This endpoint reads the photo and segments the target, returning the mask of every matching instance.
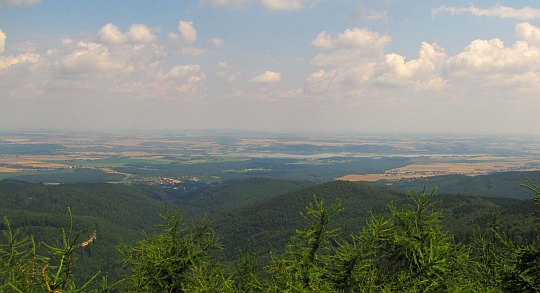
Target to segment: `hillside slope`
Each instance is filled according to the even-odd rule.
[[[81,270],[75,275],[87,276],[91,273],[101,270],[110,272],[114,275],[120,267],[118,263],[119,257],[115,250],[115,245],[124,241],[130,242],[139,239],[139,230],[152,231],[159,222],[159,211],[163,210],[163,203],[153,199],[133,187],[121,185],[107,184],[84,184],[51,186],[3,179],[0,183],[0,216],[9,218],[13,228],[35,235],[38,241],[56,242],[60,240],[59,228],[68,228],[69,220],[67,213],[69,207],[73,213],[74,233],[80,232],[80,242],[85,241],[95,229],[98,237],[93,244],[86,247],[77,255],[81,263],[76,267]]]
[[[540,182],[540,171],[528,171],[516,172],[502,172],[485,175],[474,176],[456,175],[437,176],[423,179],[408,179],[399,181],[391,184],[394,188],[405,191],[416,189],[421,189],[423,185],[427,184],[431,188],[437,188],[438,193],[442,194],[447,193],[456,193],[469,194],[488,197],[501,197],[521,199],[528,199],[532,198],[532,194],[528,189],[520,188],[520,185],[527,182],[525,178],[529,178],[535,182]]]

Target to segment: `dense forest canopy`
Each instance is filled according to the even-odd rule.
[[[230,183],[193,194],[168,193],[158,187],[96,183],[51,186],[10,180],[0,181],[1,212],[5,217],[1,227],[0,245],[0,287],[7,292],[79,291],[108,292],[191,292],[200,291],[249,292],[266,291],[273,292],[438,291],[536,292],[540,287],[540,254],[538,201],[540,190],[531,180],[524,189],[517,180],[507,179],[518,189],[528,190],[530,199],[520,200],[505,197],[480,197],[469,194],[440,194],[427,188],[405,192],[371,183],[337,181],[320,184],[298,181],[263,179],[249,179]]]

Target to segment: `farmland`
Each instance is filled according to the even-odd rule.
[[[443,137],[431,136],[421,137],[363,136],[353,135],[331,136],[320,135],[307,136],[261,133],[255,133],[199,131],[140,133],[47,132],[12,132],[0,133],[0,177],[45,182],[56,180],[60,182],[84,181],[83,175],[98,181],[127,183],[157,177],[179,180],[195,179],[204,182],[216,182],[256,177],[310,180],[322,182],[335,179],[358,181],[394,180],[456,174],[475,176],[502,171],[540,170],[540,140],[531,138],[467,137]]]

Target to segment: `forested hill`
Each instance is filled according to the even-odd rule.
[[[259,255],[263,255],[272,250],[276,252],[284,248],[290,237],[294,234],[295,230],[301,228],[303,222],[300,212],[305,211],[306,206],[316,198],[329,204],[339,200],[344,208],[334,225],[341,227],[345,232],[355,231],[364,225],[371,212],[376,214],[385,212],[387,204],[394,200],[402,200],[405,196],[401,192],[369,183],[358,183],[342,181],[334,181],[279,195],[250,204],[243,207],[225,211],[215,216],[215,228],[223,243],[228,249],[224,251],[229,259],[237,257],[238,249],[243,249],[249,246]]]
[[[224,251],[226,259],[237,258],[239,250],[249,248],[259,255],[266,255],[270,251],[278,252],[284,247],[288,240],[303,224],[303,219],[300,214],[315,197],[329,204],[340,201],[342,209],[333,224],[341,229],[341,234],[346,236],[359,230],[372,215],[380,216],[389,212],[387,208],[392,201],[398,206],[406,203],[406,193],[371,183],[364,183],[341,181],[334,181],[265,199],[239,208],[224,211],[215,216],[215,228],[223,243],[228,249]],[[457,240],[471,241],[479,230],[486,229],[496,220],[504,232],[520,241],[531,240],[536,230],[538,219],[530,211],[535,205],[530,201],[524,203],[520,201],[512,200],[501,205],[489,199],[465,194],[436,194],[434,199],[439,202],[435,207],[443,213],[443,225],[455,235]],[[514,203],[508,206],[509,202]]]
[[[307,181],[285,180],[261,178],[248,179],[233,181],[209,190],[205,190],[200,193],[193,196],[183,197],[175,199],[176,203],[186,210],[192,210],[196,212],[205,212],[213,214],[221,211],[239,207],[256,202],[282,194],[315,185],[315,183]]]
[[[373,183],[362,183],[339,181],[318,184],[302,181],[293,181],[266,179],[250,179],[230,183],[183,197],[175,197],[174,190],[145,186],[96,183],[88,184],[46,185],[9,180],[0,181],[0,215],[9,218],[14,229],[19,228],[25,233],[32,233],[40,241],[59,242],[59,228],[69,226],[67,212],[69,206],[73,214],[74,232],[81,231],[80,242],[84,241],[96,230],[98,239],[78,252],[75,281],[87,279],[95,272],[101,271],[110,276],[111,280],[126,275],[115,246],[122,243],[132,244],[141,238],[141,229],[151,235],[158,229],[159,213],[164,212],[166,203],[170,210],[183,209],[188,223],[209,212],[218,241],[225,249],[214,251],[212,255],[231,264],[239,258],[241,249],[249,249],[255,256],[255,262],[261,264],[260,270],[270,258],[270,251],[278,256],[285,251],[288,243],[297,230],[307,228],[301,213],[317,199],[326,206],[340,201],[341,210],[328,228],[339,228],[341,237],[348,240],[351,234],[358,233],[371,217],[383,217],[391,214],[390,204],[400,208],[411,204],[410,198],[402,191]],[[539,218],[531,200],[525,201],[501,198],[484,198],[467,194],[444,194],[439,191],[433,199],[436,203],[434,211],[442,211],[442,226],[457,242],[472,243],[494,226],[517,244],[531,243],[538,235]],[[521,189],[518,183],[512,188]],[[0,228],[6,230],[4,223]]]
[[[392,183],[392,187],[404,191],[408,191],[414,189],[419,190],[426,184],[432,188],[437,188],[438,193],[458,193],[489,197],[497,197],[523,199],[528,199],[532,198],[532,193],[527,189],[518,187],[522,184],[527,182],[524,178],[529,178],[535,182],[540,182],[540,171],[517,171],[515,172],[502,172],[485,175],[474,176],[454,175],[437,176],[423,179],[405,179],[398,182]]]
[[[152,198],[135,187],[115,184],[98,183],[94,184],[43,185],[11,180],[1,180],[0,185],[0,215],[9,219],[13,228],[21,228],[24,233],[30,233],[37,237],[38,242],[42,240],[56,242],[60,241],[60,228],[67,228],[69,223],[68,208],[70,208],[73,215],[74,232],[81,232],[79,242],[85,241],[95,229],[97,233],[97,238],[93,245],[86,247],[79,256],[81,265],[76,267],[81,271],[75,275],[82,276],[101,270],[116,274],[119,266],[119,257],[115,250],[115,246],[124,241],[132,242],[140,238],[140,230],[153,231],[159,222],[159,212],[163,211],[164,203]],[[2,229],[6,228],[2,222]]]

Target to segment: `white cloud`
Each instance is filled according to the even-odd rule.
[[[438,76],[437,76],[427,80],[420,80],[416,81],[416,88],[422,90],[441,90],[445,88],[448,84],[448,81]]]
[[[518,38],[525,41],[530,44],[539,45],[540,45],[540,29],[537,27],[527,22],[517,24],[515,28],[516,34]]]
[[[71,74],[85,74],[99,72],[107,72],[121,70],[126,68],[126,64],[115,58],[112,58],[108,48],[102,44],[90,42],[79,42],[76,46],[75,50],[64,56],[61,62],[63,70]]]
[[[156,38],[151,29],[146,26],[147,25],[139,24],[132,24],[129,28],[127,35],[130,41],[134,42],[145,43],[149,43],[154,42]]]
[[[245,4],[249,2],[251,2],[251,0],[213,0],[212,2],[216,5],[224,6],[231,5],[240,5]]]
[[[39,61],[40,57],[38,54],[34,54],[29,53],[25,54],[22,54],[14,56],[0,56],[0,70],[4,70],[16,65],[25,63],[30,64],[36,63]]]
[[[197,73],[201,71],[201,69],[200,65],[196,64],[192,64],[190,65],[186,65],[176,66],[170,69],[167,75],[169,77],[183,77],[192,74]]]
[[[475,16],[488,17],[492,17],[507,18],[527,20],[530,19],[536,19],[540,18],[540,9],[528,7],[516,8],[499,5],[484,9],[476,7],[475,5],[471,5],[467,7],[451,7],[443,5],[443,6],[433,10],[433,14],[436,15],[442,13],[448,13],[452,15],[469,13]]]
[[[300,9],[302,6],[300,1],[298,0],[261,0],[262,5],[266,8],[270,10],[291,10]]]
[[[282,75],[281,77],[281,73],[277,72],[270,71],[266,71],[262,74],[254,77],[249,81],[252,83],[275,83],[281,81]]]
[[[0,54],[2,54],[5,50],[6,35],[1,29],[0,31]]]
[[[98,37],[99,41],[112,44],[119,44],[123,43],[127,41],[127,37],[120,31],[118,27],[110,23],[105,25],[100,29],[98,33]]]
[[[360,28],[354,28],[348,29],[338,34],[335,38],[324,31],[318,34],[316,38],[312,42],[312,46],[328,49],[332,49],[338,47],[360,48],[375,49],[382,49],[389,43],[391,39],[389,36],[381,35],[379,33]]]
[[[41,0],[3,0],[2,2],[7,5],[10,6],[31,6],[37,4],[41,2]]]
[[[140,43],[151,43],[155,41],[156,37],[150,28],[145,25],[141,24],[132,24],[129,28],[127,33],[123,34],[118,27],[110,23],[103,26],[98,33],[98,40],[104,43],[119,45],[127,42]]]
[[[320,32],[312,42],[313,46],[326,49],[326,52],[318,55],[312,59],[311,64],[320,67],[330,67],[334,66],[347,67],[353,67],[360,63],[367,65],[376,60],[384,55],[384,48],[390,41],[390,37],[379,33],[360,28],[347,29],[334,37],[325,32]]]
[[[176,87],[177,92],[181,94],[186,93],[194,92],[200,89],[200,88],[205,81],[206,79],[206,75],[204,74],[199,74],[201,75],[197,75],[189,76],[186,81],[182,84]]]
[[[223,46],[224,42],[224,40],[220,38],[212,38],[208,40],[208,42],[216,47],[220,47]]]
[[[197,40],[197,33],[193,25],[193,22],[180,20],[178,28],[181,36],[183,40],[189,44],[190,44]]]
[[[449,64],[455,74],[471,76],[480,75],[509,74],[531,70],[540,70],[540,49],[534,46],[530,46],[527,42],[521,41],[517,41],[512,47],[506,47],[501,39],[492,39],[490,40],[474,40],[461,52],[449,59]]]
[[[357,41],[363,39],[353,37],[353,33],[342,33],[335,37],[322,32],[312,43],[326,51],[312,58],[311,64],[318,68],[305,79],[306,92],[327,97],[372,97],[392,96],[396,93],[413,95],[417,90],[426,91],[421,96],[437,90],[437,95],[476,96],[487,98],[515,93],[540,94],[538,83],[540,79],[540,28],[526,22],[515,25],[517,40],[513,44],[505,45],[501,39],[496,38],[488,40],[479,39],[473,41],[461,51],[449,57],[441,47],[433,43],[422,42],[416,58],[410,59],[398,53],[384,53],[385,40],[378,45],[371,48],[369,42]]]
[[[278,11],[279,10],[287,11],[288,10],[298,10],[303,8],[305,2],[309,4],[313,2],[313,0],[202,0],[206,2],[210,2],[215,5],[222,6],[240,6],[255,3],[260,3],[265,9]]]
[[[424,42],[420,46],[417,59],[408,60],[403,56],[396,53],[391,53],[384,55],[382,49],[378,54],[366,55],[359,49],[337,49],[326,54],[320,54],[313,58],[312,64],[321,67],[306,78],[306,91],[313,93],[332,93],[337,97],[355,97],[382,91],[387,91],[395,88],[424,89],[441,89],[448,83],[440,75],[447,59],[446,52],[436,44],[431,44]]]
[[[392,84],[399,84],[403,82],[409,82],[423,80],[427,78],[431,80],[436,77],[431,76],[443,63],[447,57],[443,49],[436,44],[430,44],[426,42],[423,42],[418,52],[419,58],[408,61],[405,61],[405,57],[395,53],[386,54],[384,62],[380,64],[378,69],[381,74],[377,77],[377,81],[380,82]]]
[[[183,47],[181,48],[181,52],[185,54],[195,56],[199,56],[205,54],[207,51],[205,49],[197,47],[189,46],[187,47]]]
[[[323,69],[319,69],[318,71],[311,73],[309,77],[306,80],[307,87],[311,93],[317,93],[326,92],[330,90],[339,91],[338,87],[339,88],[343,81],[343,76],[338,75],[337,70],[335,69],[328,71]]]

